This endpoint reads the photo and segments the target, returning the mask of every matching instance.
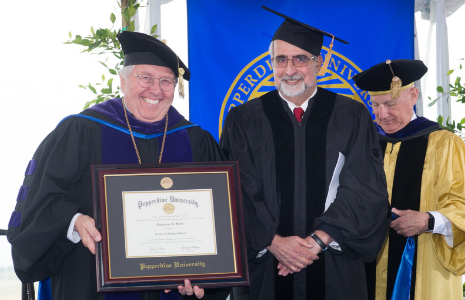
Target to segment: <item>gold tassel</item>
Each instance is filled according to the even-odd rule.
[[[179,78],[179,84],[178,88],[179,92],[179,96],[182,98],[184,98],[184,87],[183,76],[185,72],[183,68],[178,68]],[[179,62],[178,63],[179,65]]]
[[[334,35],[331,36],[333,37],[329,47],[329,50],[327,54],[324,62],[323,65],[320,70],[318,74],[318,76],[323,76],[326,74],[327,70],[332,54],[333,43],[334,39]]]
[[[179,96],[182,98],[184,98],[184,88],[183,75],[185,74],[185,70],[184,69],[179,67],[179,58],[177,55],[178,72],[179,76],[178,74],[179,87],[178,85]],[[164,39],[163,38],[162,42],[167,45],[167,41]]]
[[[391,64],[391,60],[387,60],[386,63],[390,67],[392,75],[393,75],[392,81],[390,87],[390,91],[391,99],[394,100],[399,98],[400,97],[400,93],[402,86],[402,80],[394,74]]]
[[[390,87],[391,91],[390,93],[391,95],[391,99],[394,100],[398,98],[399,98],[402,85],[402,82],[400,78],[396,76],[395,75],[392,79],[392,81]]]

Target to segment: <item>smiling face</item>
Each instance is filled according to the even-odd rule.
[[[121,83],[121,87],[127,107],[136,119],[142,121],[151,123],[162,120],[172,104],[174,96],[174,87],[169,93],[161,90],[158,79],[165,78],[175,80],[175,76],[172,70],[166,67],[150,65],[136,65],[131,73],[125,80],[121,75],[120,77]],[[156,78],[153,85],[147,88],[142,88],[138,83],[138,77],[134,76],[135,75],[149,76],[153,78]]]
[[[299,106],[312,95],[316,88],[316,78],[322,62],[322,57],[320,55],[315,59],[308,60],[308,65],[300,67],[295,67],[292,62],[292,60],[288,61],[287,67],[273,67],[274,78],[276,87],[287,100]],[[276,57],[281,56],[290,59],[301,54],[310,58],[314,55],[282,40],[274,40],[273,45],[273,56]]]
[[[400,130],[406,126],[410,121],[414,112],[413,107],[418,99],[418,90],[415,86],[401,91],[400,95],[398,99],[392,100],[390,94],[377,95],[373,95],[370,97],[374,114],[376,118],[376,122],[380,125],[385,132],[391,134]]]

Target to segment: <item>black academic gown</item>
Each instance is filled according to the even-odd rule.
[[[300,124],[296,120],[284,100],[274,91],[230,110],[225,122],[220,144],[228,159],[239,161],[245,213],[250,280],[250,287],[233,289],[234,300],[306,299],[345,299],[362,300],[367,298],[364,263],[375,258],[382,244],[388,228],[388,200],[381,151],[371,117],[363,104],[319,88],[316,95],[312,98]],[[304,238],[317,228],[331,235],[340,244],[340,250],[330,249],[319,256],[320,260],[298,273],[286,277],[277,276],[276,261],[269,252],[259,258],[258,252],[270,245],[275,234],[286,236],[296,235]],[[324,213],[328,191],[341,153],[346,158],[339,176],[339,184],[334,201]]]
[[[15,270],[20,280],[25,283],[36,281],[51,277],[52,293],[53,300],[93,300],[105,298],[103,293],[97,293],[96,280],[96,264],[95,257],[81,242],[74,244],[67,239],[67,231],[71,220],[76,213],[93,216],[93,208],[91,174],[91,165],[102,164],[102,148],[112,155],[111,163],[137,163],[137,157],[134,149],[126,147],[129,152],[118,151],[118,144],[132,145],[130,135],[117,133],[119,137],[113,150],[105,147],[106,139],[114,133],[107,133],[112,128],[81,117],[72,117],[63,121],[43,140],[33,157],[35,171],[29,176],[28,170],[22,187],[27,187],[27,194],[22,201],[19,197],[14,214],[20,216],[20,226],[9,226],[7,234],[12,247],[12,255]],[[196,126],[186,129],[190,141],[193,161],[200,162],[225,160],[213,136]],[[118,126],[123,126],[125,122],[120,99],[109,100],[115,110],[105,115],[95,110],[86,110],[81,114],[97,118]],[[157,162],[159,154],[158,139],[136,139],[142,163]],[[228,289],[219,293],[214,289],[207,290],[206,299],[225,299],[228,294]],[[140,299],[159,299],[159,292],[143,292]],[[140,122],[129,114],[130,125],[138,124],[151,129],[152,124]],[[178,126],[192,124],[181,116],[175,124],[170,125],[169,130]],[[169,115],[180,115],[171,106]],[[164,121],[159,124],[163,133]],[[172,138],[167,136],[166,143]],[[147,134],[142,130],[138,133]],[[112,114],[118,120],[112,119]]]

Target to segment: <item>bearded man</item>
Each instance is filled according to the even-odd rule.
[[[247,245],[249,264],[250,286],[233,289],[233,300],[308,299],[367,299],[364,262],[374,259],[382,245],[389,224],[388,201],[381,151],[372,119],[366,107],[356,101],[318,87],[316,83],[323,59],[320,53],[324,32],[287,17],[274,35],[269,50],[272,63],[276,89],[229,111],[219,145],[230,160],[239,160],[245,215]]]

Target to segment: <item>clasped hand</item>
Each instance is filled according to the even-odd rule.
[[[283,237],[275,235],[271,245],[266,249],[271,252],[279,262],[278,267],[278,274],[284,276],[288,275],[290,273],[299,272],[303,269],[312,264],[314,261],[319,259],[318,254],[321,250],[318,244],[310,237],[304,239],[297,236]]]

